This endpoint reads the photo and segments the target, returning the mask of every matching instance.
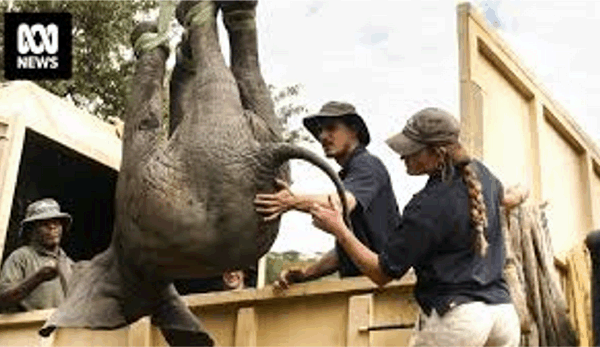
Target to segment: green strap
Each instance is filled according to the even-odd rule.
[[[167,35],[160,35],[156,33],[146,32],[141,35],[136,41],[133,48],[135,52],[138,56],[143,52],[147,52],[157,47],[162,46],[168,49],[168,43],[169,39]]]
[[[170,22],[174,16],[174,12],[176,5],[176,1],[166,1],[162,0],[164,1],[160,1],[159,13],[158,22],[158,33],[162,35],[168,31]]]
[[[242,10],[235,11],[225,12],[223,17],[225,24],[226,28],[231,31],[246,30],[255,30],[256,26],[255,21],[255,16],[254,11]]]
[[[200,25],[205,22],[209,20],[214,18],[215,10],[215,4],[211,1],[203,1],[192,7],[185,16],[185,20],[186,26],[195,25]]]
[[[137,56],[138,55],[143,52],[147,52],[157,47],[162,46],[168,50],[169,50],[169,24],[174,15],[174,11],[176,3],[173,1],[160,1],[159,13],[157,25],[158,27],[158,33],[154,33],[148,32],[141,35],[136,41],[134,45],[134,50]]]

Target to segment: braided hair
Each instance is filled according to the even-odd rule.
[[[443,181],[447,182],[452,178],[455,164],[460,171],[463,180],[468,190],[469,211],[473,235],[473,248],[476,254],[482,257],[486,256],[489,244],[486,238],[488,224],[487,213],[487,209],[482,191],[482,185],[471,158],[459,142],[434,148],[436,152],[443,157],[439,167]]]

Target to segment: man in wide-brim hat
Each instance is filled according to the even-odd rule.
[[[382,247],[387,232],[392,230],[399,222],[400,216],[387,169],[379,159],[367,151],[366,147],[370,141],[369,131],[364,121],[353,105],[345,102],[332,101],[325,104],[317,114],[308,117],[303,120],[304,125],[321,144],[326,156],[335,160],[342,168],[339,174],[345,189],[350,212],[350,219],[354,234],[375,251]],[[340,202],[336,193],[309,195],[292,193],[285,182],[277,181],[282,189],[274,194],[258,194],[255,201],[258,211],[268,220],[277,218],[286,211],[293,210],[308,212],[314,203],[329,204],[330,201],[339,206]],[[315,264],[304,269],[294,269],[281,272],[275,286],[286,288],[292,283],[315,279],[339,271],[342,277],[362,275],[359,270],[340,245],[336,243],[335,248],[328,252]]]
[[[3,266],[0,276],[0,306],[9,311],[43,309],[57,307],[65,297],[67,281],[71,273],[73,262],[59,246],[64,232],[68,230],[72,222],[72,218],[68,213],[60,211],[60,206],[54,199],[46,198],[32,203],[28,206],[19,233],[20,237],[26,244],[13,252],[7,259]]]

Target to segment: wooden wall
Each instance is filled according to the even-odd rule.
[[[295,285],[285,292],[276,291],[270,286],[258,290],[250,289],[238,291],[188,295],[184,298],[192,311],[198,315],[219,346],[398,346],[408,344],[418,311],[412,292],[415,278],[411,274],[389,284],[383,289],[379,289],[366,277],[316,282]],[[44,310],[22,313],[0,315],[0,346],[42,345],[42,346],[167,346],[159,330],[150,324],[150,319],[146,317],[128,327],[111,331],[95,331],[83,329],[60,329],[48,338],[40,338],[36,332],[53,310]],[[401,328],[384,329],[390,325],[400,325]]]
[[[462,140],[473,154],[484,161],[499,177],[506,186],[518,183],[526,185],[532,189],[530,203],[550,202],[547,209],[553,247],[558,258],[564,260],[567,252],[580,243],[592,229],[600,227],[600,177],[599,172],[600,152],[597,146],[522,64],[518,57],[488,24],[482,14],[469,3],[458,5],[458,20],[460,89]]]

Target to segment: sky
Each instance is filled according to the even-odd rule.
[[[406,120],[421,108],[432,106],[444,108],[459,117],[458,43],[456,22],[458,2],[451,0],[406,1],[396,0],[260,0],[258,7],[259,52],[262,71],[267,83],[280,87],[301,83],[303,89],[295,102],[306,105],[310,113],[314,113],[326,102],[332,100],[346,101],[354,104],[370,129],[372,141],[368,149],[382,160],[389,170],[400,210],[424,184],[427,177],[409,177],[398,157],[384,144],[384,140],[401,130]],[[600,111],[600,69],[596,34],[600,33],[600,3],[593,1],[473,1],[525,65],[550,93],[587,132],[596,142],[600,143],[600,118],[596,116]],[[334,239],[311,226],[311,217],[297,212],[289,212],[283,216],[280,233],[271,251],[297,250],[305,253],[324,252],[333,246]],[[319,193],[333,191],[333,186],[323,173],[308,164],[294,161],[292,165],[293,191],[297,193]],[[323,154],[319,144],[304,144],[317,153]],[[228,56],[228,46],[223,42],[223,53]],[[299,118],[293,120],[293,126],[301,126]],[[221,30],[221,39],[225,41],[226,33]]]

